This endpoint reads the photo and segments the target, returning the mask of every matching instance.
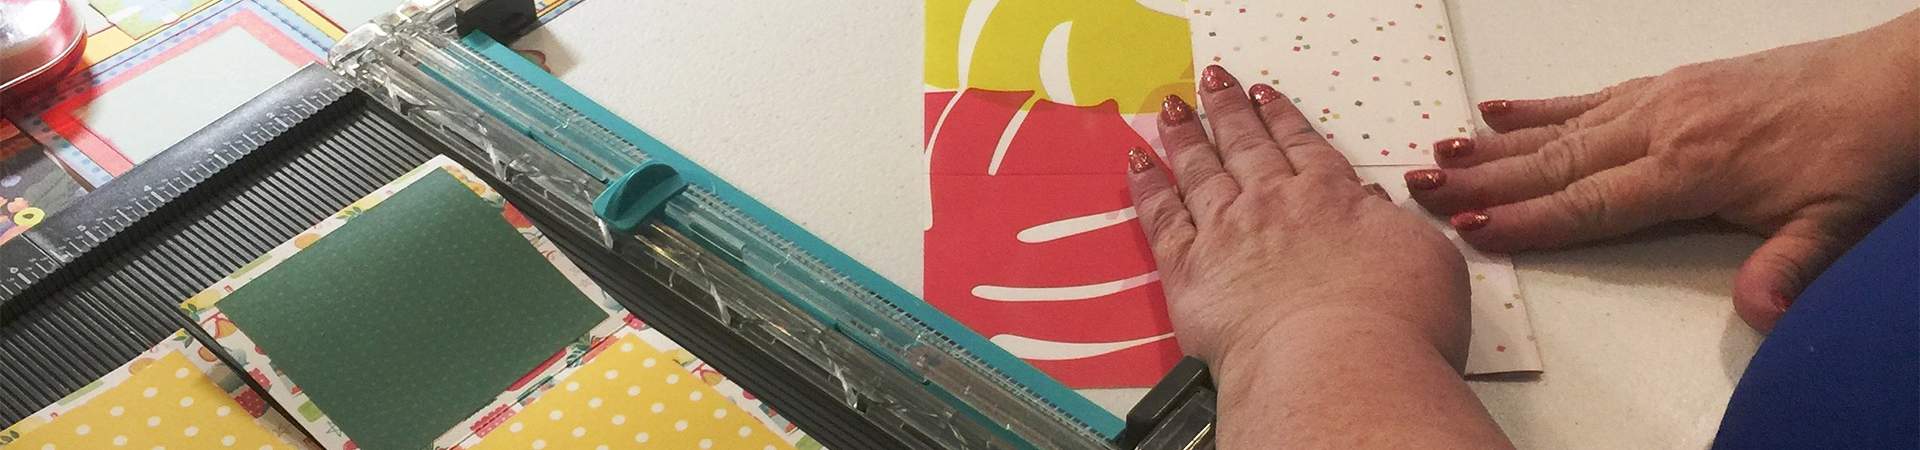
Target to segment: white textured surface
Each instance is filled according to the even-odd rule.
[[[806,1],[750,2],[587,0],[513,45],[543,50],[560,78],[622,117],[916,295],[921,292],[921,242],[928,202],[922,155],[922,21],[918,7],[878,8],[863,2]]]
[[[515,47],[543,48],[562,79],[912,292],[921,285],[921,229],[927,208],[921,156],[921,25],[918,1],[889,2],[730,2],[589,0]],[[1730,391],[1760,338],[1732,315],[1728,297],[1733,273],[1759,239],[1725,230],[1672,227],[1584,249],[1517,256],[1521,287],[1532,310],[1547,373],[1534,380],[1474,382],[1473,387],[1518,445],[1531,448],[1700,448],[1711,441]],[[1683,64],[1863,29],[1914,7],[1912,0],[1848,0],[1843,7],[1827,1],[1643,0],[1540,2],[1517,0],[1458,0],[1450,8],[1472,99],[1571,95]],[[1138,390],[1088,393],[1109,408],[1124,408]]]

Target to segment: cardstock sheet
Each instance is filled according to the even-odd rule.
[[[283,45],[284,55],[271,46],[276,34],[253,14],[242,13],[232,23],[219,26],[158,57],[144,72],[121,83],[110,83],[97,87],[91,99],[77,97],[57,105],[44,116],[59,133],[110,170],[122,172],[158,153],[283,79],[304,64],[316,61],[313,55]],[[256,70],[206,70],[229,64],[249,66]],[[162,109],[167,114],[153,114]]]
[[[287,242],[187,301],[183,307],[255,376],[326,448],[424,448],[504,393],[516,391],[527,374],[551,363],[571,346],[611,332],[602,326],[610,307],[591,297],[601,292],[582,288],[553,262],[558,256],[525,218],[476,177],[443,157],[429,162]]]
[[[168,448],[185,449],[226,448],[299,450],[320,448],[275,410],[269,409],[256,391],[185,332],[177,332],[124,365],[9,428],[0,431],[0,450],[85,450],[119,448]]]
[[[925,237],[925,300],[1072,388],[1141,387],[1153,385],[1181,356],[1165,315],[1163,294],[1125,189],[1125,156],[1129,148],[1159,145],[1154,119],[1164,95],[1180,95],[1192,100],[1193,75],[1187,25],[1178,1],[1003,2],[988,0],[927,0],[925,138],[931,214]]]
[[[1432,164],[1432,143],[1445,138],[1469,136],[1473,123],[1443,1],[1437,0],[1365,0],[1334,2],[1291,0],[1191,0],[1188,5],[1196,70],[1215,63],[1226,68],[1244,84],[1268,83],[1287,96],[1328,140],[1356,166]]]
[[[593,346],[582,363],[546,381],[534,397],[489,408],[471,429],[454,430],[466,436],[455,448],[473,450],[547,448],[818,449],[822,447],[762,404],[667,339],[628,316],[630,326]]]
[[[101,185],[209,123],[306,64],[322,61],[326,50],[343,32],[301,2],[290,0],[230,0],[183,2],[94,2],[92,9],[116,25],[90,34],[84,68],[47,93],[27,100],[7,114],[21,129],[44,144],[89,186]],[[181,15],[158,28],[128,30],[121,22],[112,22],[119,11],[127,20],[157,11]]]
[[[0,119],[0,244],[22,234],[87,191],[38,143],[18,131],[8,122]]]

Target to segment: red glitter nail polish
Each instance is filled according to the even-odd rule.
[[[1170,125],[1175,125],[1183,123],[1191,119],[1194,113],[1192,107],[1180,97],[1177,95],[1168,95],[1163,102],[1163,109],[1160,116],[1160,120],[1165,124]]]
[[[1419,190],[1432,190],[1444,185],[1447,177],[1444,171],[1437,169],[1423,169],[1406,172],[1404,175],[1405,182],[1410,189]]]
[[[1478,106],[1482,113],[1488,115],[1495,115],[1504,113],[1511,110],[1511,103],[1507,100],[1488,100],[1490,101],[1481,102]]]
[[[1128,150],[1129,170],[1132,173],[1137,174],[1152,170],[1155,166],[1150,155],[1142,147],[1133,147]]]
[[[1221,66],[1217,65],[1210,65],[1203,70],[1200,84],[1207,92],[1216,92],[1227,88],[1236,85],[1237,80]]]
[[[1282,96],[1275,88],[1263,83],[1258,83],[1249,88],[1249,94],[1253,102],[1257,105],[1264,106],[1282,98]]]
[[[1473,231],[1482,228],[1490,221],[1490,217],[1484,211],[1476,210],[1458,213],[1449,218],[1450,225],[1455,229],[1459,231]]]
[[[1449,159],[1462,157],[1470,155],[1474,148],[1474,142],[1469,138],[1450,138],[1434,143],[1434,149],[1437,155],[1442,158]]]

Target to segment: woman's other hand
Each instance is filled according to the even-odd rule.
[[[1629,81],[1589,95],[1541,100],[1494,100],[1479,105],[1486,121],[1497,132],[1436,143],[1438,168],[1407,173],[1413,197],[1431,211],[1447,215],[1466,241],[1486,251],[1509,252],[1547,248],[1619,235],[1665,221],[1716,218],[1771,236],[1741,268],[1734,285],[1734,308],[1753,328],[1769,331],[1796,294],[1870,228],[1915,193],[1920,181],[1920,15],[1920,10],[1861,33],[1674,69],[1662,75]]]

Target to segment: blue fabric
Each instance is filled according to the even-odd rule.
[[[1762,344],[1735,390],[1714,445],[1718,449],[1774,448],[1920,449],[1920,305],[1920,199],[1916,197],[1828,269],[1798,297],[1780,323]]]

